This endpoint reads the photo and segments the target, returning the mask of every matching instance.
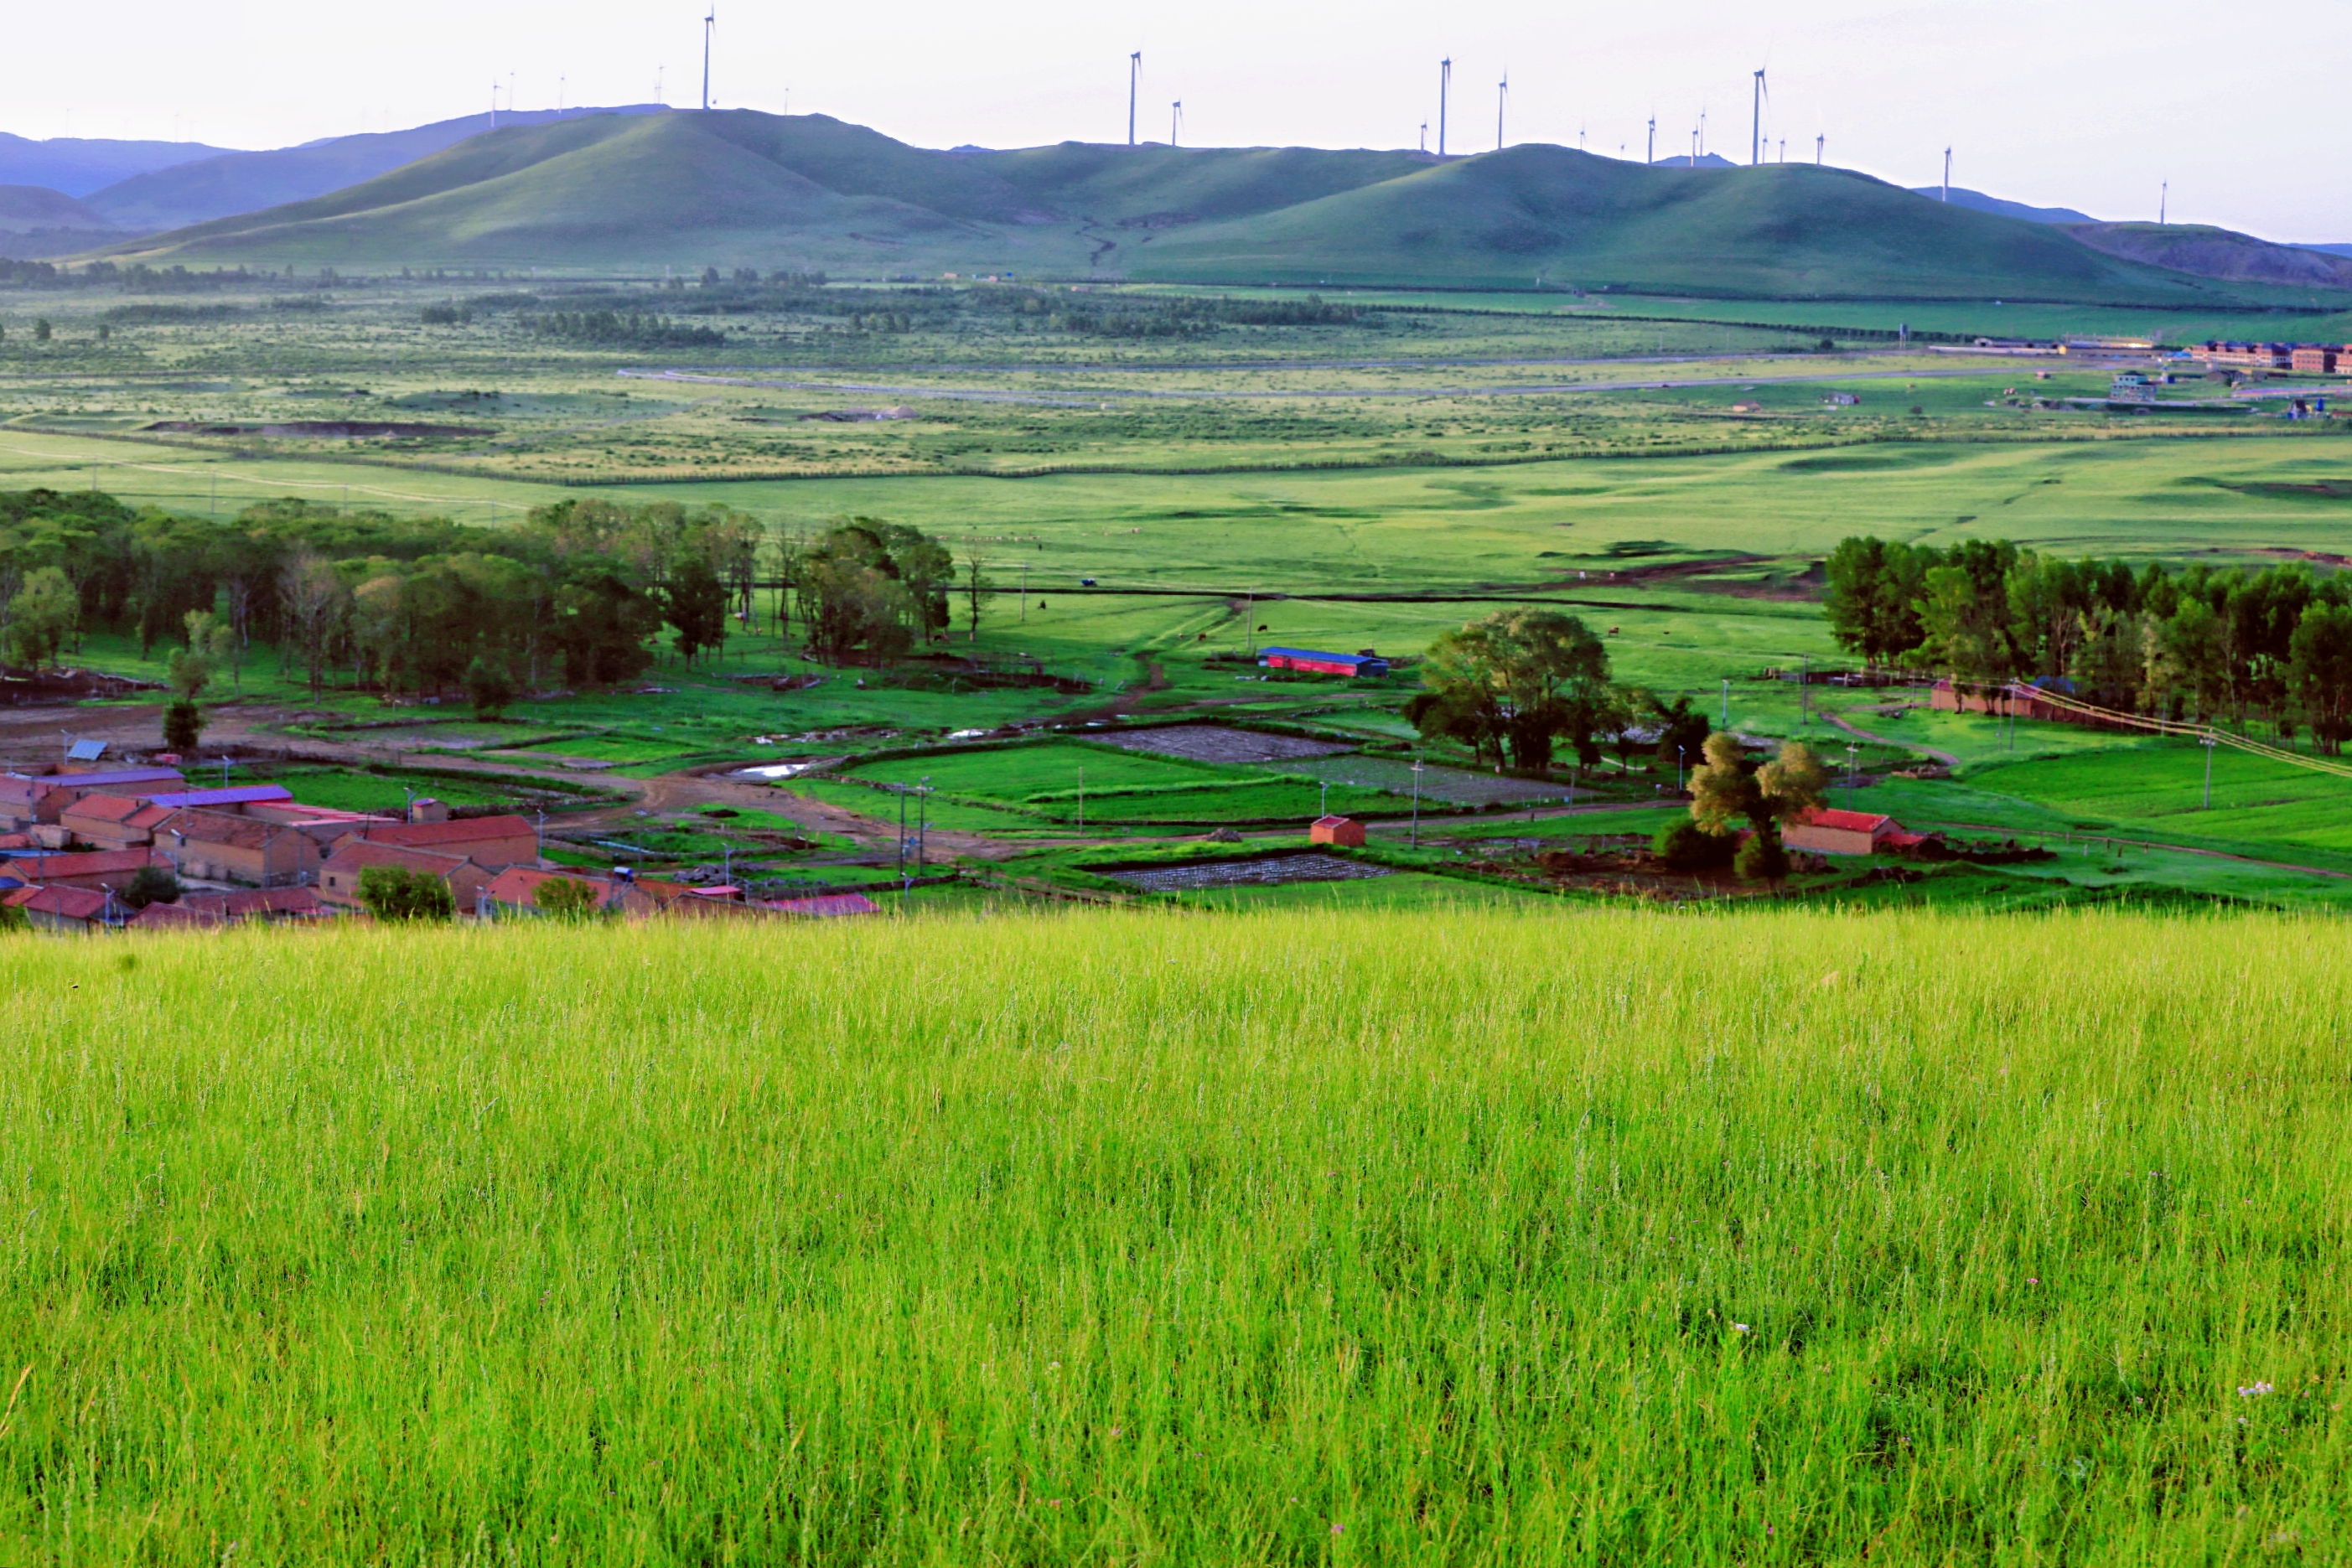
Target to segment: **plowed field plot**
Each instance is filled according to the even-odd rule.
[[[1420,793],[1424,801],[1469,806],[1565,799],[1568,791],[1565,782],[1545,782],[1427,765],[1421,775]],[[1388,758],[1349,755],[1308,758],[1286,766],[1285,770],[1339,784],[1381,789],[1407,797],[1413,791],[1413,776],[1409,763]]]
[[[1330,855],[1309,853],[1245,861],[1216,862],[1139,870],[1105,872],[1105,875],[1147,891],[1170,892],[1234,886],[1265,886],[1299,883],[1361,880],[1394,874],[1389,868],[1349,861]]]
[[[1221,764],[1257,764],[1324,757],[1351,749],[1345,745],[1234,729],[1220,726],[1189,725],[1157,728],[1130,734],[1088,737],[1126,749]]]

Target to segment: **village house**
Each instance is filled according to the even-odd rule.
[[[154,828],[170,816],[172,809],[131,796],[99,792],[82,796],[59,812],[58,824],[72,841],[100,851],[118,851],[151,845]]]
[[[79,935],[95,933],[120,923],[126,912],[110,893],[58,885],[21,887],[0,896],[0,904],[16,909],[34,929],[58,934]]]
[[[230,810],[190,807],[175,810],[155,831],[154,842],[161,854],[167,857],[183,880],[226,882],[258,887],[291,885],[311,882],[326,857],[322,846],[297,828]]]
[[[1309,842],[1344,847],[1362,847],[1366,841],[1366,829],[1360,821],[1344,816],[1326,815],[1311,823]]]
[[[138,872],[151,864],[168,867],[170,862],[144,847],[120,851],[19,854],[0,864],[0,873],[23,883],[97,891],[125,888]]]
[[[623,869],[603,878],[574,873],[512,866],[499,872],[485,887],[479,909],[488,916],[500,918],[545,913],[537,899],[541,889],[551,881],[585,884],[593,895],[593,911],[602,914],[616,913],[631,918],[647,918],[690,893],[683,884],[665,881],[639,879]]]
[[[379,843],[463,856],[486,870],[497,872],[511,866],[536,866],[540,860],[538,837],[530,823],[520,816],[511,814],[437,821],[381,822],[365,825],[335,839],[335,853],[355,842]]]
[[[1786,826],[1781,836],[1786,848],[1825,854],[1861,855],[1914,848],[1924,841],[1924,835],[1906,831],[1888,815],[1818,807]]]
[[[138,788],[180,789],[185,782],[179,771],[163,767],[63,775],[0,774],[0,831],[21,831],[37,823],[57,823],[63,810],[86,795],[100,792],[130,795],[136,799]]]
[[[332,909],[350,911],[364,907],[359,896],[360,875],[367,867],[388,865],[435,875],[449,889],[456,910],[462,915],[472,915],[492,873],[461,853],[413,849],[402,845],[362,841],[347,836],[321,867],[317,887],[320,898]]]
[[[1390,674],[1390,662],[1369,650],[1355,655],[1280,647],[1268,647],[1260,651],[1257,663],[1262,668],[1349,675],[1362,678],[1381,678]]]

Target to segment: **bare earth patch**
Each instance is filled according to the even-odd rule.
[[[1219,764],[1254,764],[1322,757],[1350,750],[1346,745],[1241,730],[1213,725],[1185,725],[1122,734],[1089,737],[1121,748]]]
[[[1108,872],[1103,874],[1147,891],[1160,892],[1244,885],[1276,885],[1287,883],[1368,879],[1393,874],[1389,868],[1350,861],[1326,854],[1308,853],[1245,861],[1213,862],[1142,870]]]

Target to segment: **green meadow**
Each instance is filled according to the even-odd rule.
[[[2045,1563],[2333,1562],[2347,1528],[2346,1211],[2352,1125],[2336,1022],[2352,1002],[2340,925],[2293,917],[1986,916],[1344,907],[1328,896],[1293,914],[934,917],[827,927],[527,928],[12,945],[0,981],[16,1028],[0,1038],[0,1557],[13,1563]]]

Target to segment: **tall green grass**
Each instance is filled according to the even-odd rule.
[[[2342,1559],[2347,1527],[2347,930],[2280,918],[1456,913],[1073,916],[790,927],[400,931],[7,945],[0,969],[0,1561],[10,1563],[2168,1563]]]

